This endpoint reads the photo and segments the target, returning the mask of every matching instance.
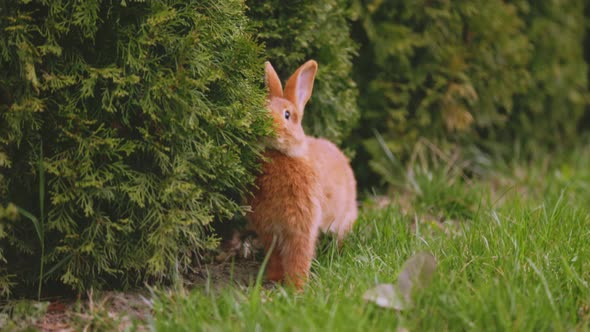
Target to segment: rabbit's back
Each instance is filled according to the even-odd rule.
[[[341,240],[351,228],[357,217],[358,212],[356,200],[356,181],[348,159],[336,145],[324,139],[308,137],[309,153],[309,158],[313,163],[316,168],[322,190],[322,197],[321,201],[322,213],[322,218],[321,227],[324,232],[330,231],[336,234]]]

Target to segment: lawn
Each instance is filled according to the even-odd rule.
[[[239,259],[225,263],[225,269],[218,269],[216,277],[198,281],[186,275],[169,288],[153,288],[140,295],[95,293],[90,299],[73,304],[57,326],[93,330],[134,329],[166,331],[283,331],[437,331],[454,330],[499,331],[590,331],[590,149],[581,149],[563,162],[552,161],[494,166],[496,170],[474,180],[446,167],[445,171],[431,172],[418,166],[407,181],[413,185],[399,187],[386,196],[369,195],[362,205],[361,214],[354,230],[340,251],[330,237],[321,238],[310,281],[303,292],[267,284],[256,278],[257,264]],[[382,283],[394,283],[405,261],[417,253],[432,253],[438,263],[429,285],[415,288],[412,305],[400,311],[381,307],[363,299],[364,292]],[[48,307],[38,304],[25,306],[0,315],[0,321],[18,327],[34,326],[48,328],[52,320],[42,313]],[[215,263],[200,271],[216,269]],[[226,281],[220,284],[219,271]],[[133,318],[132,311],[141,312]],[[21,322],[15,314],[20,311]]]
[[[329,238],[322,239],[309,283],[303,293],[280,287],[263,287],[253,279],[248,285],[216,287],[211,281],[193,289],[156,292],[151,323],[158,331],[226,330],[271,331],[291,330],[314,331],[429,331],[459,330],[496,331],[590,330],[590,172],[588,150],[582,150],[564,163],[552,162],[524,166],[512,165],[504,167],[510,174],[494,173],[475,183],[458,177],[449,177],[441,173],[417,172],[413,179],[420,192],[392,194],[390,198],[372,199],[363,204],[363,210],[354,231],[340,251]],[[438,262],[431,285],[415,289],[413,307],[398,311],[381,307],[363,300],[363,294],[378,284],[394,282],[405,260],[423,250],[432,253]]]

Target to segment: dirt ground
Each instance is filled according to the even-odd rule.
[[[126,292],[108,291],[97,293],[89,292],[85,298],[55,299],[47,299],[49,303],[44,315],[35,321],[33,325],[43,331],[80,331],[105,330],[124,331],[135,324],[139,331],[150,330],[146,327],[149,322],[153,303],[150,289],[144,289]],[[248,285],[254,283],[261,265],[262,248],[253,234],[233,232],[229,237],[222,240],[219,250],[213,255],[207,259],[211,263],[196,265],[191,272],[183,277],[183,286],[187,289],[203,287],[208,283],[208,287],[221,288],[229,284]],[[264,287],[272,287],[272,283],[265,283]]]

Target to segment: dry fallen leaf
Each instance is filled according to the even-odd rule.
[[[394,309],[399,311],[408,309],[413,305],[412,298],[413,292],[417,289],[422,289],[428,286],[432,278],[436,268],[436,260],[432,254],[424,252],[420,252],[412,256],[404,263],[395,285],[391,284],[380,284],[373,288],[366,291],[363,296],[363,300],[375,303],[381,307]]]
[[[394,285],[390,284],[380,284],[375,287],[366,291],[363,296],[363,299],[366,301],[373,302],[381,307],[394,309],[400,311],[406,308],[403,298],[402,298]]]
[[[421,252],[412,256],[405,262],[397,280],[398,289],[407,303],[411,303],[412,292],[416,289],[422,289],[428,286],[434,274],[436,267],[436,261],[434,257],[431,253]]]

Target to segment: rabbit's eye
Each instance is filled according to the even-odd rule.
[[[291,114],[287,109],[286,111],[285,109],[284,114],[285,119],[289,120],[291,115]]]

